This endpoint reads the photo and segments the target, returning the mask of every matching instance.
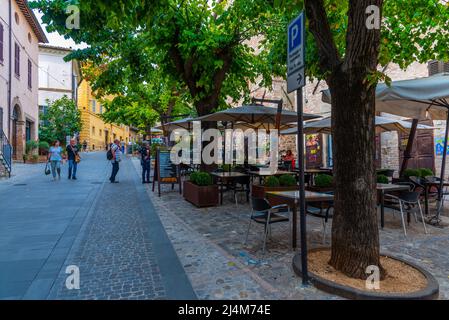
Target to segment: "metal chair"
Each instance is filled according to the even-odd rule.
[[[443,191],[441,194],[441,199],[439,199],[438,211],[444,208],[444,203],[446,196],[448,196],[449,195],[449,191],[447,187],[443,187]],[[424,179],[429,182],[432,183],[438,183],[442,180],[441,179],[440,177],[432,176],[426,176]],[[439,186],[435,186],[435,187],[437,191],[432,192],[432,190],[430,190],[429,195],[433,195],[439,198]]]
[[[413,184],[403,183],[410,185],[409,191],[399,191],[394,194],[390,193],[385,194],[385,199],[389,199],[391,204],[384,206],[391,209],[400,211],[401,215],[401,220],[405,236],[407,236],[404,215],[404,209],[409,212],[412,209],[417,205],[419,210],[423,225],[425,233],[428,234],[427,230],[420,201],[421,191],[414,191]],[[418,222],[416,210],[413,210],[415,221]]]
[[[245,192],[247,201],[249,201],[250,185],[250,177],[248,176],[246,177],[239,177],[234,179],[233,184],[228,188],[233,191],[234,195],[235,204],[238,205],[237,193],[241,192]]]
[[[290,210],[288,205],[284,204],[278,205],[272,207],[266,199],[262,199],[254,197],[251,197],[251,201],[252,211],[250,219],[245,240],[245,245],[247,244],[250,228],[253,221],[256,223],[265,225],[264,226],[263,250],[263,254],[265,253],[266,241],[269,232],[271,236],[271,225],[275,223],[286,222],[290,221],[289,217],[286,217],[280,214],[281,212],[290,214]]]
[[[334,204],[332,200],[327,202],[321,202],[312,206],[307,205],[306,210],[307,214],[322,219],[322,244],[325,244],[326,236],[326,231],[328,220],[333,218],[333,214],[329,211],[333,208]],[[333,194],[333,192],[328,192],[328,194]]]

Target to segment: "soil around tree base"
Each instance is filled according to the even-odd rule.
[[[420,267],[413,264],[402,259],[385,255],[381,255],[381,263],[387,274],[384,280],[380,281],[380,290],[371,289],[373,290],[366,289],[366,281],[361,279],[353,279],[336,270],[328,264],[330,257],[330,248],[316,248],[308,251],[308,263],[309,277],[312,284],[319,289],[329,293],[334,294],[350,299],[434,299],[438,297],[439,289],[438,281],[428,272]],[[293,267],[296,274],[302,277],[301,266],[301,255],[299,254],[293,258]]]

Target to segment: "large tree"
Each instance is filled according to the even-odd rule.
[[[293,8],[305,8],[307,19],[307,65],[306,70],[309,77],[325,80],[331,90],[332,100],[333,152],[335,191],[335,207],[332,234],[332,248],[330,264],[337,269],[352,277],[366,279],[366,266],[375,265],[380,267],[383,275],[385,274],[380,264],[378,223],[377,219],[374,157],[375,145],[374,119],[375,115],[375,91],[377,83],[382,80],[390,81],[380,70],[390,63],[396,63],[404,69],[417,61],[423,63],[433,59],[449,60],[449,52],[446,47],[449,42],[449,9],[446,2],[437,0],[415,0],[411,6],[409,0],[351,0],[347,1],[327,0],[306,0],[304,1],[275,1],[277,5],[284,7],[287,12],[298,13]],[[281,61],[285,61],[285,50],[279,51],[274,56],[281,57]]]

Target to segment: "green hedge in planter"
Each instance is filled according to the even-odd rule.
[[[419,169],[420,173],[420,177],[424,177],[422,178],[429,176],[434,176],[434,174],[433,170],[432,170],[428,168],[421,168]]]
[[[381,175],[377,175],[377,183],[386,184],[390,183],[389,182],[389,180],[387,176],[380,174]]]
[[[264,187],[278,187],[280,186],[280,182],[278,178],[274,176],[270,176],[265,179]]]
[[[333,177],[329,175],[323,174],[318,174],[315,178],[315,186],[318,187],[322,188],[331,187],[333,183]]]
[[[434,176],[434,171],[428,168],[421,168],[419,169],[408,169],[404,170],[403,177],[408,178],[413,177],[411,176],[421,177],[423,178],[427,176]]]
[[[289,187],[292,186],[296,185],[296,179],[291,175],[283,175],[279,177],[279,182],[281,186]]]
[[[205,172],[193,172],[190,176],[190,181],[194,184],[200,186],[208,186],[213,185],[213,181],[212,177],[209,173]]]

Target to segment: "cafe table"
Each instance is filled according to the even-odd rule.
[[[210,174],[219,180],[220,182],[219,187],[220,185],[220,205],[224,204],[223,203],[223,200],[224,186],[230,182],[231,182],[237,178],[244,177],[249,177],[249,175],[247,174],[242,173],[238,172],[214,172]]]
[[[384,226],[384,220],[385,204],[384,199],[385,201],[385,194],[389,192],[402,191],[407,191],[411,188],[409,185],[391,184],[384,184],[378,183],[376,187],[376,188],[380,195],[381,216],[381,227],[383,230]]]
[[[272,198],[282,202],[286,204],[291,208],[292,214],[292,248],[295,249],[297,248],[297,209],[300,197],[300,191],[267,191],[266,194],[268,201]],[[305,202],[306,204],[310,203],[329,202],[334,200],[334,196],[331,194],[322,193],[307,191],[305,191]]]

